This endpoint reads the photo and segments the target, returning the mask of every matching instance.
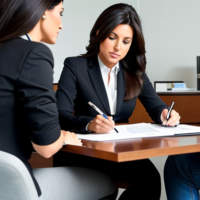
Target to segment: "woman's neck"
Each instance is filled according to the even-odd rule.
[[[32,40],[33,41],[37,42],[41,42],[42,39],[39,25],[38,23],[28,34],[29,34]]]

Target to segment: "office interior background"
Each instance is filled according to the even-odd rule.
[[[152,83],[155,81],[184,81],[189,88],[196,88],[196,56],[200,56],[200,1],[198,0],[123,0],[119,1],[115,0],[81,0],[71,1],[65,0],[64,4],[63,29],[60,33],[56,45],[49,46],[53,53],[55,61],[54,78],[54,83],[58,82],[63,66],[63,62],[66,57],[76,56],[86,52],[85,48],[88,44],[90,31],[92,28],[95,21],[102,11],[112,4],[121,3],[126,3],[132,5],[137,11],[141,19],[146,45],[147,68],[146,71]],[[151,159],[158,169],[162,178],[163,174],[163,168],[166,158],[166,157],[151,158]],[[164,185],[162,180],[162,191],[161,200],[166,200]]]

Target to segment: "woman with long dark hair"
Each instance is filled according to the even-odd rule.
[[[170,118],[167,122],[166,117],[168,111],[168,107],[156,94],[145,72],[146,67],[145,44],[140,20],[135,10],[132,6],[125,4],[116,4],[106,9],[98,18],[91,31],[89,44],[86,53],[79,57],[75,57],[67,58],[64,63],[64,68],[58,85],[57,98],[57,102],[59,113],[60,124],[63,129],[83,133],[104,133],[113,130],[115,122],[120,123],[127,122],[135,107],[136,100],[138,97],[153,120],[157,123],[162,123],[171,126],[178,124],[180,118],[178,113],[173,110]],[[121,195],[120,200],[139,199],[149,199],[158,200],[160,197],[161,186],[159,173],[149,159],[144,160],[120,163],[116,163],[63,152],[60,152],[54,156],[54,166],[61,166],[65,165],[80,166],[98,170],[106,173],[115,179],[131,182],[130,186]],[[103,112],[110,117],[106,119],[97,113],[88,103],[90,101],[93,103]],[[65,160],[63,156],[68,156],[72,159]]]
[[[64,143],[78,145],[82,145],[81,141],[77,138],[76,134],[60,130],[55,93],[53,90],[53,57],[51,52],[42,42],[54,44],[59,32],[62,28],[61,16],[63,12],[63,0],[4,0],[0,2],[0,103],[0,151],[9,153],[17,157],[23,162],[32,178],[35,188],[40,199],[53,200],[62,200],[66,199],[75,200],[83,199],[88,200],[101,199],[114,199],[116,189],[110,178],[105,174],[86,169],[70,167],[58,168],[38,169],[32,170],[28,162],[32,152],[33,148],[44,157],[48,158],[61,149]],[[26,190],[26,186],[22,183],[15,192],[16,199],[20,199],[19,195],[21,190]],[[9,192],[5,195],[6,190],[0,193],[0,198],[5,200],[10,199]]]

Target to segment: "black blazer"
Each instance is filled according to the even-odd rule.
[[[33,175],[32,170],[27,160],[30,158],[33,149],[32,146],[31,141],[39,145],[47,145],[56,141],[60,135],[60,129],[59,125],[55,94],[53,90],[53,58],[51,52],[45,45],[38,43],[29,41],[19,38],[17,38],[0,46],[0,151],[4,151],[16,156],[24,162],[32,177],[39,196],[41,193],[40,189]]]
[[[106,114],[110,116],[110,111],[109,104],[97,57],[93,58],[75,57],[70,57],[65,60],[64,64],[64,68],[62,72],[61,77],[58,84],[57,97],[57,104],[59,112],[59,116],[60,124],[62,129],[67,130],[84,133],[87,133],[86,129],[86,125],[98,114],[87,102],[90,101]],[[160,119],[160,115],[163,109],[168,108],[164,102],[160,99],[154,90],[147,76],[145,75],[144,85],[142,91],[138,97],[146,109],[152,119],[157,123],[161,123]],[[116,113],[113,119],[116,122],[127,122],[133,111],[135,107],[137,97],[136,97],[130,101],[124,101],[125,87],[125,81],[121,63],[120,64],[120,70],[117,76],[117,104]]]

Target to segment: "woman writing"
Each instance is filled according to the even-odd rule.
[[[86,54],[79,57],[75,57],[67,58],[64,63],[64,68],[58,85],[57,100],[60,122],[62,129],[83,133],[87,133],[91,132],[95,134],[108,132],[114,128],[115,122],[127,122],[135,107],[136,100],[138,97],[153,120],[157,123],[162,123],[171,126],[178,124],[180,118],[178,113],[173,110],[170,119],[166,122],[166,117],[168,108],[155,92],[145,72],[146,67],[145,46],[140,20],[135,10],[132,6],[125,4],[117,4],[108,8],[100,15],[90,33],[90,39]],[[59,166],[66,165],[81,166],[102,171],[117,179],[130,181],[132,183],[121,196],[119,200],[138,199],[153,199],[155,200],[160,198],[160,176],[153,164],[147,158],[146,160],[118,163],[106,161],[75,155],[68,153],[60,152],[54,156],[54,165]],[[110,116],[108,120],[99,115],[88,103],[90,101],[95,104],[101,111]],[[62,158],[67,155],[72,157],[66,161]]]
[[[52,82],[53,80],[53,57],[49,49],[39,42],[45,42],[50,44],[54,44],[60,30],[62,29],[61,16],[63,12],[63,0],[5,0],[0,2],[0,86],[0,150],[11,154],[19,158],[25,165],[31,176],[35,186],[39,199],[58,200],[71,199],[82,199],[83,196],[86,199],[101,199],[115,192],[115,187],[107,176],[101,173],[89,170],[78,168],[57,168],[32,170],[27,160],[30,158],[33,148],[44,157],[48,158],[62,148],[64,142],[76,145],[81,145],[81,142],[74,133],[61,131],[59,126],[55,95]],[[108,197],[105,199],[114,199],[114,197]],[[88,191],[88,186],[93,189]],[[21,36],[26,37],[22,40]],[[0,192],[0,200],[2,194]],[[77,186],[79,192],[77,193]]]

